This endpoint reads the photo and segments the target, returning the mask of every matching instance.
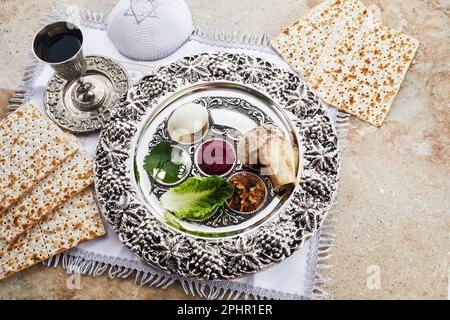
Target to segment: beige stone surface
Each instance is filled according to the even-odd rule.
[[[383,127],[377,129],[356,119],[352,120],[348,147],[345,157],[338,200],[341,208],[337,214],[336,247],[332,260],[334,267],[325,272],[331,279],[326,288],[333,299],[446,299],[449,273],[450,231],[450,175],[449,160],[450,114],[449,110],[450,74],[449,56],[450,4],[449,0],[362,0],[367,5],[377,5],[382,19],[389,27],[403,28],[404,32],[419,39],[421,44],[413,66],[410,70]],[[110,280],[105,277],[82,277],[80,290],[69,290],[66,285],[68,276],[61,268],[51,269],[38,266],[0,283],[0,299],[44,298],[97,299],[170,299],[187,298],[178,285],[166,290],[135,286],[132,279]],[[283,25],[291,23],[320,1],[258,0],[189,0],[196,25],[210,25],[229,30],[238,30],[275,35]],[[14,88],[21,77],[23,65],[29,52],[31,37],[38,24],[38,13],[47,11],[49,7],[46,1],[2,0],[0,4],[0,61],[5,62],[0,69],[0,87]],[[106,12],[113,6],[114,0],[89,1],[75,0],[67,3],[91,7]],[[379,287],[375,277],[378,270],[380,274]]]

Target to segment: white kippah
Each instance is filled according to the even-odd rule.
[[[115,46],[122,55],[135,60],[157,60],[165,57],[171,54],[179,48],[188,38],[193,30],[192,18],[188,7],[184,0],[120,0],[112,11],[108,20],[108,34]]]

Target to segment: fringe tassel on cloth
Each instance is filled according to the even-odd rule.
[[[192,37],[201,41],[202,43],[202,39],[215,40],[219,42],[237,43],[241,45],[252,45],[265,46],[269,45],[270,38],[267,34],[263,34],[245,33],[237,31],[232,32],[228,32],[217,28],[211,27],[196,27],[193,32]]]
[[[299,296],[235,283],[230,281],[226,282],[216,283],[210,281],[198,282],[165,274],[156,270],[149,272],[135,262],[112,259],[108,257],[84,252],[76,248],[53,257],[42,263],[48,267],[62,266],[69,273],[74,273],[96,277],[107,274],[111,279],[118,278],[128,278],[134,275],[135,283],[142,286],[146,285],[154,287],[167,288],[176,281],[180,282],[186,294],[195,295],[207,299],[308,299],[312,297]],[[311,250],[308,259],[309,273],[313,279],[309,279],[311,284],[314,299],[326,299],[330,297],[323,287],[331,280],[322,275],[323,270],[331,268],[330,261],[334,247],[336,219],[333,218],[333,213],[336,209],[337,204],[334,204],[330,210],[328,217],[319,231],[320,239],[312,244],[317,250],[317,255],[313,254],[316,250]],[[269,36],[237,32],[227,32],[216,28],[202,27],[197,27],[190,38],[198,41],[219,46],[225,42],[231,44],[235,43],[242,47],[251,46],[254,51],[256,46],[260,46],[261,51],[272,51],[268,46],[270,40]],[[107,23],[107,15],[90,10],[73,6],[67,6],[58,1],[53,1],[51,5],[53,13],[44,15],[40,21],[42,25],[58,20],[68,20],[83,26],[104,30]],[[30,64],[25,70],[21,85],[9,101],[9,110],[13,111],[30,99],[33,89],[33,85],[43,68],[43,64],[30,55]],[[336,125],[340,143],[341,149],[345,149],[350,116],[338,111]]]
[[[18,87],[18,90],[15,91],[12,96],[8,102],[7,108],[9,112],[12,112],[21,106],[27,101],[31,98],[33,86],[37,78],[45,65],[39,62],[34,58],[33,54],[29,54],[28,59],[28,65],[25,70],[22,80]]]
[[[194,281],[179,277],[166,274],[157,270],[147,271],[143,271],[143,265],[132,261],[122,259],[113,261],[109,258],[101,255],[82,252],[72,248],[69,252],[65,252],[50,258],[42,263],[47,267],[51,267],[55,268],[60,266],[70,274],[77,274],[96,277],[104,275],[108,276],[110,279],[121,278],[125,279],[133,276],[135,285],[156,287],[165,289],[177,281],[180,283],[184,291],[188,295],[192,295],[211,300],[216,299],[227,299],[234,300],[243,298],[248,299],[308,299],[308,297],[288,294],[260,288],[255,288],[244,284],[240,284],[229,281],[227,282],[214,283],[213,281]]]

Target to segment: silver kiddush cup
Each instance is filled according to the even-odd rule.
[[[53,68],[58,76],[69,82],[76,81],[77,83],[71,94],[73,106],[82,111],[90,111],[99,108],[102,104],[107,96],[106,89],[101,83],[92,83],[83,81],[87,68],[87,62],[82,50],[83,42],[83,35],[80,29],[75,25],[69,22],[63,21],[59,21],[44,26],[36,35],[33,42],[33,52],[37,59],[47,64]]]

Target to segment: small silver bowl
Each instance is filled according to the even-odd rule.
[[[155,177],[155,176],[151,174],[152,178],[159,184],[166,187],[172,187],[177,185],[184,181],[189,175],[192,165],[192,161],[190,156],[188,152],[182,148],[177,146],[172,146],[172,159],[174,155],[174,151],[179,153],[178,154],[178,159],[181,160],[175,163],[181,164],[185,166],[185,169],[183,173],[179,176],[179,180],[175,182],[171,183],[164,182],[161,178]]]
[[[204,175],[209,177],[215,175],[219,176],[224,177],[230,174],[236,166],[237,162],[237,155],[234,146],[227,141],[223,139],[219,138],[215,138],[204,141],[199,145],[198,145],[194,153],[194,162],[197,169]],[[203,171],[198,162],[199,154],[202,150],[202,146],[212,141],[222,141],[228,145],[233,154],[233,162],[229,170],[222,174],[209,174]]]
[[[268,186],[264,181],[262,178],[255,174],[248,171],[239,171],[232,175],[228,180],[230,183],[230,180],[234,177],[238,175],[243,175],[243,174],[251,176],[255,178],[261,182],[264,186],[264,196],[258,208],[252,211],[246,212],[239,211],[234,209],[229,206],[229,202],[226,203],[226,207],[233,212],[236,213],[244,215],[250,215],[254,214],[258,212],[266,206],[268,197]]]

